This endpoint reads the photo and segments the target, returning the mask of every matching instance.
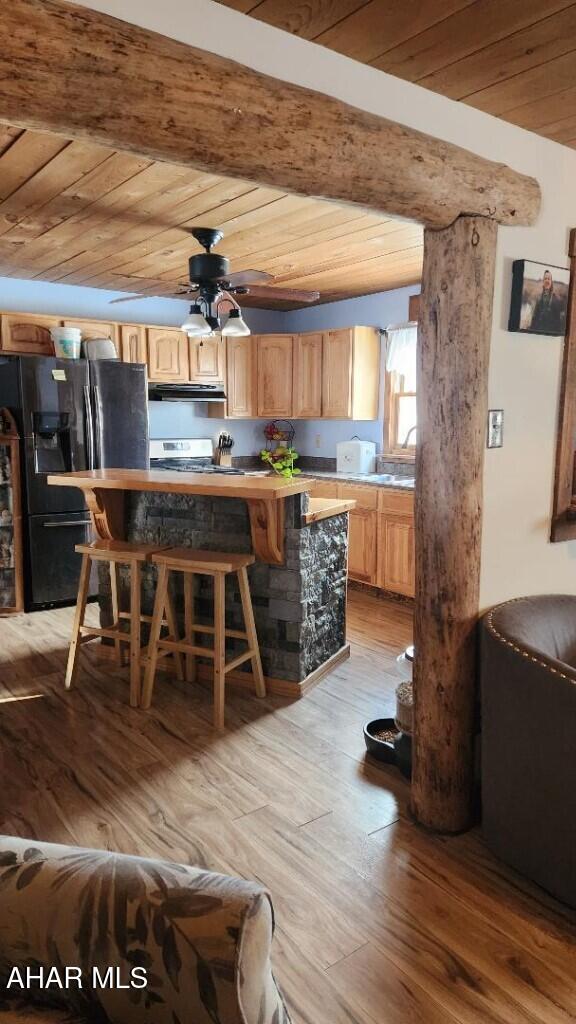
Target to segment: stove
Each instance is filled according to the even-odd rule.
[[[219,466],[212,463],[213,446],[210,438],[182,438],[178,439],[150,439],[150,469],[156,470],[233,475],[245,475],[244,471],[240,468]]]

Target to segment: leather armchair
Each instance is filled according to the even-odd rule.
[[[269,966],[274,916],[267,891],[255,883],[173,863],[0,836],[0,1024],[95,1022],[104,1024],[234,1024],[289,1024],[288,1015]],[[51,967],[64,980],[67,966],[81,974],[81,987],[73,975],[64,989],[54,982],[45,987]],[[15,977],[25,980],[27,967],[38,980],[32,988],[21,989]],[[147,984],[140,986],[144,971]]]
[[[576,908],[576,596],[545,595],[511,600],[491,610],[482,620],[481,651],[482,771],[483,831],[487,843],[496,855],[568,905]]]

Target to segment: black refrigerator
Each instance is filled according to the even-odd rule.
[[[47,474],[96,468],[149,468],[148,400],[146,366],[110,360],[70,360],[36,356],[0,358],[0,407],[8,407],[15,417],[21,438],[21,450],[25,579],[25,608],[31,610],[73,602],[76,598],[79,570],[79,558],[74,549],[76,544],[89,540],[91,521],[80,489],[48,486]]]

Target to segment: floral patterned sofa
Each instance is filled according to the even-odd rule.
[[[272,975],[269,957],[274,923],[269,895],[257,884],[173,863],[0,836],[0,1023],[13,1024],[89,1022],[93,1024],[289,1024],[289,1017]]]

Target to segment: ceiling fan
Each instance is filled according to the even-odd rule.
[[[189,283],[172,292],[158,292],[165,298],[190,299],[192,303],[189,315],[181,328],[190,335],[205,336],[217,333],[225,335],[247,335],[251,332],[242,318],[240,307],[234,297],[249,294],[257,297],[305,303],[314,302],[319,298],[320,292],[266,287],[263,283],[274,280],[273,275],[263,271],[251,270],[230,273],[230,262],[228,258],[211,250],[223,239],[223,231],[211,228],[196,227],[188,230],[205,251],[189,258]],[[146,296],[140,295],[112,300],[111,304],[152,297],[149,291]],[[220,309],[225,305],[229,306],[228,310]]]

